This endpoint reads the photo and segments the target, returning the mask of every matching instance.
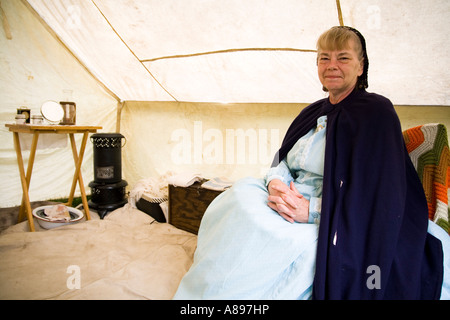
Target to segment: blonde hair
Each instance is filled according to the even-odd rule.
[[[319,38],[317,42],[317,49],[319,53],[322,50],[327,50],[331,51],[349,49],[349,40],[353,39],[355,46],[355,50],[357,53],[360,60],[363,59],[363,53],[361,43],[359,38],[356,33],[347,28],[341,27],[332,27],[332,28],[324,32]]]
[[[335,26],[323,33],[319,38],[316,45],[318,54],[323,50],[327,50],[331,51],[349,49],[349,40],[353,39],[354,45],[354,49],[356,52],[360,61],[364,60],[364,70],[362,75],[358,77],[357,84],[357,89],[364,89],[368,87],[368,69],[369,63],[366,48],[365,39],[359,31],[353,28],[345,26]],[[324,91],[327,91],[324,86]]]

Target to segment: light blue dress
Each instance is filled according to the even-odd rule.
[[[235,183],[232,188],[224,192],[212,202],[205,213],[200,226],[197,246],[192,266],[182,280],[173,299],[311,299],[315,264],[318,227],[322,190],[323,163],[324,159],[326,117],[318,118],[318,126],[298,141],[285,160],[278,167],[270,169],[264,179],[245,178]],[[282,179],[287,185],[293,180],[299,192],[310,200],[310,223],[289,223],[267,205],[268,192],[266,185],[274,178]]]
[[[289,186],[292,180],[296,188],[304,197],[310,201],[309,213],[309,223],[319,223],[321,207],[324,164],[324,156],[326,136],[326,115],[317,119],[317,127],[313,129],[300,139],[297,142],[289,152],[286,159],[282,160],[278,166],[270,169],[265,176],[266,186],[274,179],[279,179],[284,182]]]

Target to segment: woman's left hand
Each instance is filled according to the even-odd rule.
[[[283,218],[292,223],[295,221],[304,223],[308,222],[309,212],[309,201],[302,196],[295,187],[294,183],[292,181],[289,188],[284,183],[280,184],[269,184],[269,189],[268,206],[280,214]]]

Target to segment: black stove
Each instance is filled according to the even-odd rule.
[[[88,203],[89,207],[96,211],[102,219],[110,212],[127,204],[126,193],[126,187],[128,183],[122,179],[121,160],[121,155],[122,141],[125,137],[119,133],[97,133],[90,136],[93,143],[94,180],[89,183],[91,190],[91,198]]]

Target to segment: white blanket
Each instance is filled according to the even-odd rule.
[[[182,277],[190,267],[197,240],[195,235],[178,229],[166,223],[159,223],[146,214],[127,205],[107,215],[104,220],[92,220],[50,230],[35,232],[25,231],[25,222],[9,228],[0,235],[0,299],[172,299]]]

